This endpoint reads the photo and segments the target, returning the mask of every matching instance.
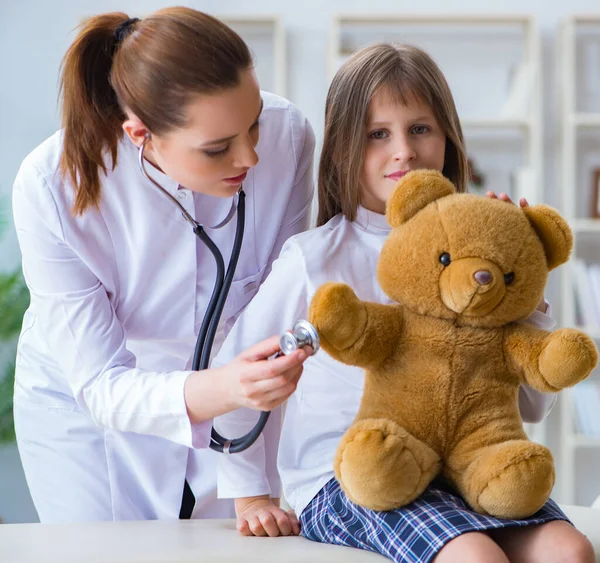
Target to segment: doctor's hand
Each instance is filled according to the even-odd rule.
[[[235,507],[237,518],[237,531],[244,536],[267,536],[271,537],[295,535],[300,535],[300,525],[296,516],[292,510],[287,512],[279,507],[278,499],[272,499],[267,495],[253,497],[239,498],[235,499]]]
[[[302,371],[302,363],[311,354],[311,349],[300,349],[287,356],[283,355],[274,359],[268,359],[279,351],[279,337],[274,336],[257,344],[242,353],[225,366],[191,373],[185,381],[184,396],[189,418],[193,425],[242,407],[263,411],[270,411],[282,404],[295,390]]]

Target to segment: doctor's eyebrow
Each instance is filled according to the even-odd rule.
[[[237,135],[227,137],[210,141],[203,144],[199,147],[201,148],[213,145],[224,143],[231,140],[237,136]],[[264,107],[264,102],[261,97],[261,103],[259,111],[257,116],[251,127],[253,127],[257,124]]]

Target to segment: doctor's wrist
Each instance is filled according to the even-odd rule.
[[[189,419],[192,424],[197,424],[216,417],[236,409],[238,405],[232,392],[222,368],[215,368],[191,372],[184,382],[184,398]]]

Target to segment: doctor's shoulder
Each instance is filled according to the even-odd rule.
[[[59,168],[62,146],[62,130],[59,130],[37,146],[23,159],[16,176],[13,188],[13,194],[23,195],[33,203],[39,198],[46,198],[51,194],[53,199],[56,199],[64,183]]]
[[[261,91],[261,95],[263,102],[263,108],[259,122],[260,127],[259,148],[265,151],[264,156],[273,156],[277,153],[291,149],[297,164],[303,153],[308,150],[311,154],[314,152],[315,138],[312,126],[300,109],[287,99],[269,92]]]

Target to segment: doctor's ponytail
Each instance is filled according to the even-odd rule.
[[[106,173],[106,165],[103,153],[108,150],[114,167],[117,159],[117,144],[122,134],[121,126],[124,116],[110,82],[110,76],[113,54],[116,46],[115,33],[120,24],[129,18],[125,13],[112,13],[91,18],[84,23],[80,32],[63,59],[60,88],[62,99],[62,125],[64,130],[63,145],[60,164],[61,173],[77,187],[73,211],[80,215],[90,206],[98,207],[100,199],[99,169]]]
[[[60,169],[63,176],[75,188],[74,214],[82,214],[91,207],[98,208],[101,198],[101,176],[117,165],[118,145],[123,135],[122,124],[126,117],[125,110],[134,114],[154,134],[159,135],[185,125],[184,108],[194,94],[212,93],[238,85],[241,72],[252,66],[252,57],[246,44],[236,33],[219,20],[190,8],[176,7],[160,10],[141,20],[129,18],[127,14],[118,12],[94,16],[84,22],[75,40],[66,53],[62,63],[60,84],[62,124],[64,130]]]

